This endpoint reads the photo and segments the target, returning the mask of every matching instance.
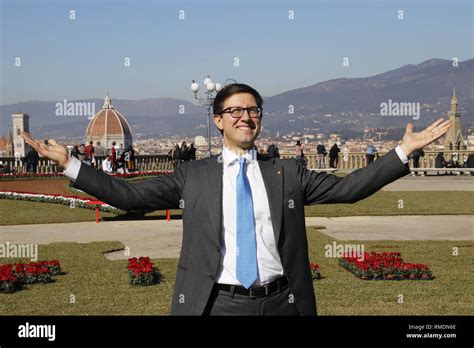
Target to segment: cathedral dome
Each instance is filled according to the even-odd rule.
[[[101,110],[94,115],[90,121],[87,127],[85,136],[86,142],[93,141],[95,145],[104,146],[107,148],[112,148],[112,142],[115,141],[118,147],[123,148],[131,145],[132,141],[131,129],[125,117],[112,106],[110,97],[107,95],[104,99],[104,104]]]

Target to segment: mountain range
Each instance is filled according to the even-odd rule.
[[[279,130],[280,135],[291,133],[307,133],[336,132],[346,134],[362,133],[365,127],[380,129],[403,129],[407,122],[413,122],[415,127],[423,127],[439,117],[445,116],[449,108],[454,87],[459,101],[459,109],[462,113],[461,120],[463,128],[474,125],[474,59],[459,62],[458,66],[453,66],[452,60],[440,59],[431,59],[421,63],[407,65],[373,76],[361,78],[339,78],[317,83],[306,87],[290,90],[264,99],[263,133],[274,136]],[[152,98],[140,100],[130,100],[116,99],[112,97],[112,104],[130,123],[134,138],[145,138],[175,135],[182,136],[205,135],[207,130],[206,110],[184,99],[170,98]],[[11,114],[15,112],[27,112],[30,116],[30,130],[37,136],[43,138],[77,138],[83,136],[89,120],[86,116],[55,116],[56,103],[63,101],[26,101],[21,103],[0,106],[0,136],[5,135],[7,127],[11,124]],[[405,116],[391,117],[380,116],[381,104],[389,101],[401,103],[420,103],[421,107],[419,120]],[[103,98],[77,101],[95,103],[97,112],[103,104]],[[185,112],[179,113],[184,108]]]

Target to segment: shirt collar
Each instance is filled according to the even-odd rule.
[[[238,154],[225,146],[223,146],[222,154],[223,158],[224,165],[228,166],[239,161],[240,156],[241,157],[245,158],[247,162],[254,163],[257,159],[257,151],[255,145],[251,148],[251,149],[247,150],[241,155]]]

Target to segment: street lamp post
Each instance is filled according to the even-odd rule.
[[[200,88],[199,84],[194,80],[192,80],[191,90],[194,94],[195,99],[197,100],[200,106],[207,108],[207,118],[208,148],[208,156],[211,157],[211,138],[210,131],[211,127],[210,126],[211,108],[213,104],[215,97],[215,93],[219,92],[222,88],[222,84],[213,82],[209,75],[204,79],[204,84],[206,88],[205,97],[198,97],[198,92]]]

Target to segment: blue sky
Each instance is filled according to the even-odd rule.
[[[273,0],[205,1],[164,1],[160,0],[136,1],[0,0],[1,21],[0,28],[1,68],[0,105],[29,100],[48,100],[55,101],[103,97],[107,90],[114,99],[137,99],[159,97],[175,97],[193,100],[189,87],[192,79],[202,81],[209,72],[217,82],[230,78],[253,85],[265,96],[339,77],[364,77],[433,58],[458,58],[462,61],[474,57],[473,0],[349,1],[277,1]],[[342,57],[349,57],[349,67],[342,67]],[[75,10],[76,20],[69,20],[69,10]],[[398,10],[404,10],[404,20],[397,19]],[[240,57],[240,67],[234,67],[234,57]],[[180,9],[185,11],[185,20],[178,19]],[[21,67],[14,66],[16,56],[21,58]],[[289,10],[294,10],[294,20],[287,19]],[[124,67],[125,56],[130,58],[130,67]]]

